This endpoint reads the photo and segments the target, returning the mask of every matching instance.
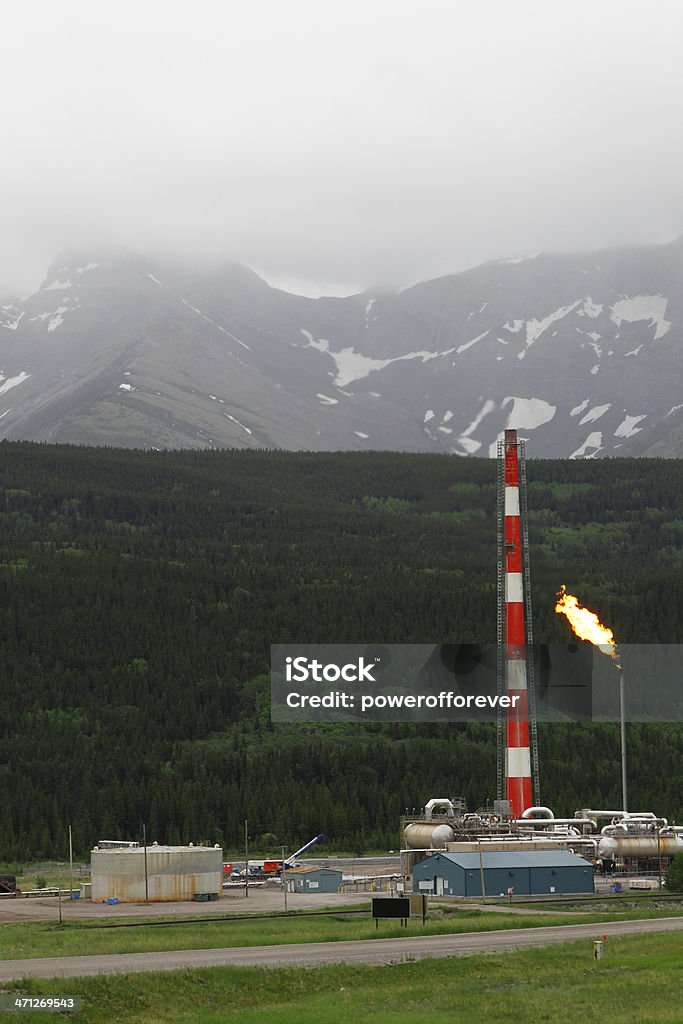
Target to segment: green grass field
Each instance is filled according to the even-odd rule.
[[[605,910],[588,913],[521,915],[464,908],[435,908],[424,926],[420,920],[412,919],[406,932],[398,923],[382,922],[376,927],[369,914],[345,917],[340,914],[325,916],[302,915],[288,918],[278,915],[257,919],[216,921],[209,917],[200,923],[155,924],[148,927],[109,928],[92,921],[67,922],[60,927],[56,922],[31,922],[0,925],[0,958],[19,959],[45,956],[158,951],[177,949],[221,948],[243,946],[398,937],[409,935],[458,933],[595,922],[665,917],[683,913],[683,908],[639,908],[622,911],[608,905]]]
[[[591,941],[512,953],[431,960],[386,966],[337,966],[301,969],[252,969],[222,968],[151,974],[102,976],[72,980],[34,981],[5,985],[4,990],[24,994],[81,995],[84,1009],[63,1018],[95,1024],[184,1024],[222,1024],[238,1020],[242,1024],[374,1024],[409,1024],[447,1021],[451,1024],[542,1024],[575,1018],[585,1024],[602,1024],[613,1019],[625,1024],[680,1024],[683,1019],[683,938],[680,934],[613,938],[608,941],[603,961],[593,961]],[[45,1022],[45,1015],[26,1011],[20,1020]]]

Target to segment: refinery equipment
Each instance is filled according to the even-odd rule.
[[[619,810],[578,809],[572,818],[556,818],[551,808],[540,806],[527,808],[519,819],[506,812],[506,805],[469,814],[462,799],[431,799],[422,811],[404,815],[402,822],[402,873],[409,875],[415,864],[437,851],[458,852],[541,850],[562,849],[577,853],[603,872],[633,874],[645,872],[661,875],[675,855],[683,852],[683,827],[670,825],[666,819],[649,812],[626,812]]]
[[[560,819],[540,802],[536,713],[526,492],[525,446],[514,429],[507,429],[497,447],[498,506],[497,525],[498,553],[498,694],[516,698],[504,712],[499,710],[497,725],[497,799],[492,806],[471,814],[460,797],[431,798],[422,810],[402,817],[402,874],[409,877],[415,864],[440,851],[463,854],[563,850],[579,855],[603,872],[653,873],[661,875],[675,855],[683,852],[683,830],[651,812],[627,812],[624,733],[623,674],[621,680],[622,776],[624,808],[617,810],[578,809],[573,818]],[[620,667],[617,647],[612,632],[562,588],[555,612],[566,614],[576,635],[593,643]]]

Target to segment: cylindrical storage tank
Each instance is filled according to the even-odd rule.
[[[437,825],[432,824],[412,823],[405,828],[404,835],[406,846],[412,849],[430,849],[445,848],[447,842],[452,842],[455,838],[455,833],[451,826],[442,823]]]
[[[175,847],[154,845],[145,848],[93,850],[91,854],[91,899],[97,902],[115,898],[121,902],[145,902],[147,890],[149,900],[155,902],[192,900],[197,894],[215,894],[215,899],[222,894],[223,864],[221,848],[203,847]],[[145,858],[146,862],[147,885],[145,881]]]
[[[656,835],[634,837],[614,836],[605,836],[600,839],[598,846],[598,856],[603,859],[610,860],[625,858],[650,857],[672,857],[683,852],[683,837],[673,836],[662,836],[658,839]]]

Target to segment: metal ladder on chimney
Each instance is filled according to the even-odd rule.
[[[525,454],[525,443],[522,439],[519,443],[519,467],[520,507],[522,538],[522,555],[526,637],[527,649],[527,676],[529,721],[531,756],[531,768],[534,805],[540,806],[540,788],[535,675],[533,637],[528,525],[526,461]]]
[[[504,441],[498,441],[497,448],[497,629],[497,655],[498,697],[504,695],[506,691],[505,624],[505,606],[504,577],[505,561],[504,538],[505,469],[504,454]],[[496,729],[496,784],[497,800],[501,801],[506,798],[505,787],[505,719],[499,702],[497,706]]]

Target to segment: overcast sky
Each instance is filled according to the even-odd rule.
[[[309,292],[358,290],[374,284],[402,285],[498,258],[545,250],[595,248],[610,244],[665,241],[683,233],[682,44],[683,4],[673,0],[652,3],[605,0],[423,0],[347,0],[343,3],[264,0],[0,0],[0,150],[0,287],[35,290],[49,261],[64,247],[102,241],[144,250],[236,259],[258,269],[271,281]]]

